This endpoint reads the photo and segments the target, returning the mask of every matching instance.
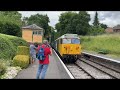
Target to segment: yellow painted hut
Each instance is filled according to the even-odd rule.
[[[43,34],[43,28],[40,27],[35,24],[31,25],[23,27],[22,28],[22,38],[28,42],[31,42],[35,43],[36,42],[41,43],[42,42]]]

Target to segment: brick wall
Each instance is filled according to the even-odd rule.
[[[108,28],[104,30],[106,31],[104,32],[108,33],[112,33],[113,32],[113,28]]]

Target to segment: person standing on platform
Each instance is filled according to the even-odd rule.
[[[48,41],[47,40],[43,40],[43,44],[42,45],[38,47],[38,49],[39,51],[41,47],[44,48],[44,56],[45,56],[44,60],[39,60],[39,64],[37,72],[36,79],[40,79],[39,78],[41,74],[41,79],[44,79],[48,68],[50,62],[49,59],[49,55],[52,55],[52,50],[51,52],[52,48],[51,50],[50,45],[48,45]]]
[[[37,48],[35,47],[34,43],[30,43],[30,54],[31,60],[30,58],[31,61],[30,62],[31,64],[35,62],[35,60],[37,60],[36,56],[36,52]]]

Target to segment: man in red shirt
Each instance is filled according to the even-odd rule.
[[[43,44],[41,47],[43,47],[45,51],[44,53],[45,55],[45,59],[43,61],[39,60],[39,65],[36,77],[36,79],[39,79],[40,73],[41,75],[41,79],[44,79],[46,74],[47,68],[48,70],[49,60],[49,55],[52,55],[52,51],[49,45],[48,46],[48,42],[49,41],[45,40],[44,39]],[[38,46],[38,51],[40,48],[40,46]]]

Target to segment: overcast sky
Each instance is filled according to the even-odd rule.
[[[108,25],[108,27],[112,27],[118,24],[120,24],[120,11],[98,11],[98,16],[100,23],[103,23]],[[62,12],[66,12],[64,11],[19,11],[22,15],[22,17],[30,17],[30,16],[38,13],[41,14],[47,14],[50,20],[50,21],[49,25],[53,26],[53,28],[58,21],[59,17]],[[90,14],[91,20],[89,23],[92,24],[93,22],[94,17],[95,13],[95,11],[86,11]]]

